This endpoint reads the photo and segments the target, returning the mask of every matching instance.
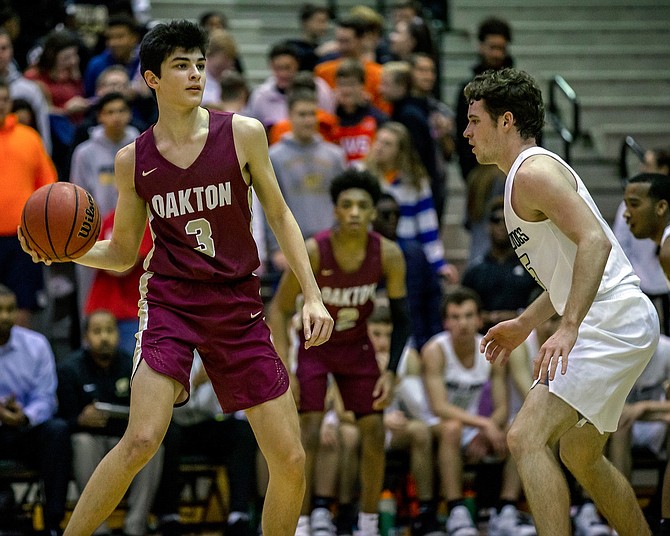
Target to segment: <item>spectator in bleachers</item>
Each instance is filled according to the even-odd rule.
[[[79,65],[80,61],[78,52],[79,40],[68,30],[54,30],[47,35],[44,41],[36,64],[25,72],[26,78],[33,80],[40,86],[49,104],[51,133],[53,145],[52,157],[60,177],[69,177],[70,149],[76,125],[81,122],[90,102],[85,98]]]
[[[464,503],[463,466],[465,462],[478,463],[488,456],[504,459],[508,454],[505,433],[508,413],[505,368],[490,365],[479,348],[482,337],[478,332],[481,326],[480,299],[474,291],[464,288],[458,288],[448,293],[443,303],[442,314],[445,331],[434,336],[421,350],[424,381],[433,413],[440,418],[438,452],[443,495],[446,499],[449,515],[446,524],[447,533],[452,534],[459,528],[464,536],[476,536],[475,522]],[[493,411],[489,417],[479,416],[479,405],[484,386],[491,380]]]
[[[208,11],[201,14],[199,18],[199,24],[209,33],[215,29],[228,30],[228,19],[224,13],[220,11]]]
[[[115,208],[118,196],[114,170],[115,157],[118,150],[132,142],[140,133],[135,127],[130,126],[131,112],[128,100],[120,93],[113,92],[102,96],[96,105],[99,124],[92,129],[90,138],[75,148],[72,159],[70,182],[84,188],[94,197],[102,218],[104,218]],[[79,310],[81,311],[89,293],[96,269],[77,264],[74,265],[77,283]]]
[[[510,25],[503,19],[492,17],[483,21],[479,24],[477,37],[479,44],[478,48],[479,62],[473,68],[473,77],[487,70],[496,70],[513,66],[514,62],[508,51],[508,46],[512,40],[512,31]],[[463,133],[468,123],[468,103],[462,91],[469,80],[462,84],[457,95],[456,112],[456,145],[462,177],[467,183],[469,174],[478,164],[467,139],[463,137]]]
[[[291,131],[270,147],[269,154],[279,185],[286,201],[301,229],[304,238],[308,238],[323,229],[330,228],[334,222],[332,207],[329,191],[330,181],[345,169],[346,161],[344,152],[339,146],[324,140],[317,132],[317,102],[315,93],[306,89],[299,89],[291,92],[288,99],[289,117]],[[273,268],[283,272],[288,266],[272,232],[268,229],[266,233]]]
[[[394,26],[400,21],[410,22],[413,18],[421,16],[421,3],[417,0],[398,0],[393,2],[390,7],[392,22]]]
[[[396,23],[389,37],[390,44],[390,48],[395,60],[404,61],[409,61],[413,53],[420,53],[425,54],[435,59],[436,54],[430,29],[425,21],[419,17],[414,17],[409,21],[401,20]]]
[[[373,224],[374,230],[390,240],[397,242],[403,253],[406,265],[406,279],[408,303],[412,328],[411,345],[418,350],[434,335],[442,330],[442,323],[440,313],[440,306],[442,298],[442,288],[438,277],[428,261],[423,248],[417,240],[398,237],[397,232],[398,222],[401,215],[401,209],[397,201],[391,194],[383,193],[376,205],[377,215]]]
[[[366,99],[375,106],[385,112],[389,112],[389,106],[380,93],[379,87],[381,80],[381,65],[364,57],[365,52],[364,41],[368,25],[364,20],[354,17],[345,17],[338,21],[335,31],[335,38],[338,48],[338,58],[318,64],[315,69],[316,76],[323,78],[332,88],[336,87],[337,72],[344,60],[354,60],[360,63],[364,71],[363,82],[366,94]]]
[[[651,238],[656,248],[657,261],[660,265],[668,285],[670,285],[670,243],[667,239],[670,222],[670,179],[667,175],[660,173],[643,173],[629,179],[624,194],[626,208],[623,215],[633,235],[637,238]],[[661,526],[660,535],[665,536],[670,535],[670,464],[667,464],[663,480],[661,514]]]
[[[297,38],[289,39],[287,42],[296,48],[299,59],[299,70],[313,71],[324,51],[322,46],[322,41],[328,32],[331,18],[330,10],[326,7],[310,3],[305,3],[300,7],[299,14],[299,18],[301,30],[301,35]]]
[[[416,240],[422,245],[425,254],[435,273],[446,278],[451,282],[458,281],[458,274],[454,266],[446,263],[444,247],[439,235],[439,223],[427,172],[421,162],[413,145],[407,128],[399,122],[391,121],[383,125],[378,129],[370,152],[365,161],[365,166],[379,179],[382,189],[393,195],[400,207],[400,215],[397,232],[399,238]]]
[[[32,311],[38,309],[38,294],[43,287],[43,269],[23,257],[17,235],[17,228],[21,221],[22,209],[30,195],[41,186],[56,182],[57,174],[54,165],[45,150],[38,133],[30,127],[19,123],[16,115],[10,113],[11,107],[10,89],[6,81],[0,79],[0,146],[2,153],[0,183],[0,283],[10,287],[15,294],[18,306],[15,321],[18,325],[29,327]]]
[[[130,384],[133,368],[132,356],[119,349],[119,333],[114,314],[105,310],[98,310],[87,316],[83,348],[58,365],[58,383],[59,415],[67,421],[72,435],[73,474],[80,493],[82,492],[93,472],[106,453],[116,445],[126,429],[130,399]],[[162,449],[137,473],[130,487],[127,512],[124,519],[123,531],[125,536],[141,536],[146,534],[148,517],[158,484],[162,466]],[[110,528],[104,523],[93,533],[97,535],[110,535]]]
[[[66,116],[73,123],[79,123],[89,106],[89,102],[84,96],[84,88],[80,70],[80,60],[78,51],[79,41],[69,30],[54,30],[45,37],[39,58],[36,64],[25,71],[26,78],[37,82],[42,89],[50,105],[50,113]]]
[[[335,131],[338,121],[337,116],[327,111],[317,107],[317,114],[318,132],[327,141],[334,142]],[[296,74],[290,89],[287,93],[288,100],[292,92],[306,90],[316,93],[317,89],[314,74],[310,71],[301,71]],[[270,145],[276,143],[282,136],[291,131],[291,124],[288,118],[274,124],[270,129],[268,133],[268,140]]]
[[[67,22],[67,11],[65,6],[69,3],[62,0],[35,0],[31,1],[15,0],[1,2],[11,11],[10,17],[14,20],[16,34],[11,37],[15,49],[17,66],[21,72],[28,67],[28,54],[38,40],[42,38],[55,28]]]
[[[272,46],[268,55],[269,64],[272,74],[266,81],[252,91],[246,110],[246,114],[259,120],[268,129],[276,123],[288,117],[288,112],[286,91],[290,88],[298,71],[299,65],[299,56],[295,48],[286,42],[281,42]],[[315,76],[316,91],[319,108],[332,113],[335,109],[335,98],[332,91],[326,82]]]
[[[388,40],[384,37],[385,20],[377,11],[368,6],[359,5],[349,9],[349,16],[363,20],[366,26],[362,41],[363,53],[360,59],[372,61],[381,64],[386,63],[394,58],[388,44]]]
[[[335,93],[337,101],[336,113],[338,122],[333,134],[333,140],[341,146],[344,150],[349,164],[361,164],[369,152],[378,128],[388,120],[388,116],[368,101],[365,94],[365,71],[359,60],[347,59],[341,62],[337,69],[335,80]]]
[[[7,286],[0,285],[0,458],[22,461],[39,471],[43,480],[45,505],[44,516],[46,534],[50,536],[60,534],[60,525],[65,514],[66,494],[70,476],[71,458],[70,439],[66,422],[54,416],[57,406],[56,392],[57,380],[55,361],[50,345],[43,335],[15,324],[18,312],[16,296]],[[1,491],[10,492],[10,488]]]
[[[437,79],[436,61],[431,55],[423,53],[413,53],[409,59],[412,80],[411,93],[415,98],[425,99],[428,109],[432,136],[436,143],[439,157],[438,165],[444,167],[451,158],[455,148],[455,115],[452,109],[435,96],[436,83]]]
[[[437,149],[432,133],[429,120],[430,112],[426,99],[418,98],[412,95],[412,77],[409,63],[396,61],[387,63],[383,66],[380,90],[385,98],[394,105],[391,120],[403,124],[407,129],[411,138],[413,147],[417,152],[430,180],[430,185],[438,218],[438,225],[441,225],[446,199],[445,183],[446,178],[443,170],[438,168]]]
[[[226,71],[223,75],[219,83],[221,90],[221,98],[220,102],[216,103],[211,106],[223,111],[239,113],[246,107],[250,94],[250,90],[246,81],[242,74],[236,71]]]
[[[107,94],[113,92],[122,94],[130,103],[134,93],[131,87],[130,81],[126,69],[120,65],[114,65],[107,68],[101,72],[96,82],[95,96],[91,99],[97,104],[102,97]],[[91,105],[83,121],[76,127],[71,147],[70,146],[71,154],[78,145],[89,139],[94,127],[98,126],[98,105]],[[141,111],[133,106],[130,125],[141,132],[148,126],[147,118],[143,117]]]
[[[658,262],[657,247],[656,243],[650,238],[637,238],[632,234],[624,217],[626,203],[622,201],[617,209],[612,226],[613,231],[640,280],[640,287],[656,305],[661,319],[661,329],[666,335],[670,334],[670,295],[667,282],[661,266]],[[670,176],[670,147],[658,147],[645,151],[639,169],[640,173],[657,173]]]
[[[19,123],[30,127],[39,133],[39,130],[35,113],[32,107],[28,101],[24,99],[12,99],[12,106],[11,113],[15,114]]]
[[[114,175],[114,159],[117,151],[134,140],[140,133],[137,128],[130,126],[131,114],[130,106],[125,96],[120,93],[112,92],[101,96],[96,105],[98,125],[92,128],[89,139],[76,147],[73,155],[70,181],[84,188],[93,195],[103,218],[116,206],[118,194],[116,187]]]
[[[4,28],[0,28],[0,78],[4,79],[9,86],[11,92],[12,98],[21,98],[27,100],[30,104],[35,112],[37,119],[38,128],[45,149],[50,155],[52,149],[50,123],[49,122],[49,107],[45,97],[41,89],[36,83],[25,78],[17,68],[15,64],[13,46],[9,34]]]
[[[630,480],[632,472],[633,457],[632,448],[636,447],[645,449],[658,457],[666,444],[668,421],[670,417],[670,402],[668,398],[668,382],[670,378],[670,338],[661,334],[658,346],[647,366],[635,383],[626,401],[617,431],[612,434],[609,439],[608,456],[611,462]]]
[[[238,51],[236,43],[232,35],[228,31],[219,29],[211,30],[208,44],[208,48],[206,56],[206,75],[203,93],[203,106],[210,107],[221,101],[221,81],[225,73],[235,70],[236,59],[238,56]]]
[[[92,58],[87,65],[84,77],[84,84],[85,96],[90,97],[95,94],[96,81],[101,72],[106,68],[113,65],[121,65],[126,68],[130,81],[135,80],[139,71],[139,61],[138,50],[141,31],[136,21],[130,16],[126,14],[119,14],[109,18],[105,32],[106,49]]]

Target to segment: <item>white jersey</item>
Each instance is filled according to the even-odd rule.
[[[575,180],[577,192],[593,212],[611,243],[612,247],[596,297],[594,301],[598,301],[613,289],[621,290],[624,285],[639,286],[639,278],[635,274],[631,265],[579,176],[560,157],[540,147],[532,147],[520,153],[512,166],[506,180],[504,214],[507,228],[511,242],[521,262],[542,287],[548,291],[554,309],[562,316],[571,287],[573,270],[577,248],[576,244],[563,234],[551,220],[532,222],[521,219],[514,211],[511,204],[511,195],[516,173],[526,158],[537,155],[545,155],[556,160],[567,168],[572,174]]]
[[[572,283],[576,245],[565,236],[552,221],[529,222],[517,216],[511,205],[511,196],[516,173],[525,159],[535,155],[543,155],[554,159],[566,167],[574,177],[577,192],[596,217],[612,246],[597,294],[579,329],[578,339],[568,357],[568,366],[566,374],[557,373],[554,380],[548,382],[549,390],[576,410],[582,417],[580,424],[585,420],[591,422],[600,433],[615,431],[627,396],[636,380],[644,369],[656,347],[659,335],[659,321],[655,308],[639,288],[639,279],[580,178],[560,157],[540,147],[533,147],[520,153],[508,174],[505,187],[505,220],[511,242],[522,264],[548,292],[553,307],[559,314],[563,314]]]
[[[475,341],[474,361],[472,366],[468,368],[463,365],[455,352],[449,331],[434,335],[434,340],[438,343],[445,357],[444,380],[447,390],[448,402],[473,414],[478,414],[480,401],[484,387],[490,378],[491,366],[479,349],[482,336],[476,334]]]
[[[670,226],[667,226],[664,230],[659,247],[663,248],[663,245],[670,234]],[[669,287],[670,287],[670,280],[666,274],[666,281]]]

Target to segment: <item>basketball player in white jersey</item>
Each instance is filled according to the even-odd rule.
[[[629,179],[624,194],[625,209],[624,217],[633,235],[638,239],[651,238],[657,245],[657,257],[670,287],[670,240],[666,240],[670,234],[670,176],[660,173],[641,173]],[[665,536],[670,535],[670,463],[666,468],[663,480],[662,491],[661,520],[660,535]]]
[[[557,331],[542,344],[535,360],[534,372],[536,380],[508,434],[508,445],[515,459],[540,536],[567,536],[571,534],[568,485],[558,463],[548,447],[558,443],[561,458],[620,536],[639,536],[651,534],[629,482],[604,458],[603,449],[609,434],[615,430],[627,395],[657,346],[660,324],[654,307],[639,288],[639,280],[580,178],[561,158],[535,144],[544,123],[544,106],[540,89],[530,75],[512,68],[478,75],[464,90],[469,103],[468,124],[464,132],[480,164],[496,164],[507,176],[505,190],[505,218],[510,240],[522,263],[545,290],[519,317],[497,324],[486,333],[481,344],[490,362],[505,362],[510,352],[525,340],[533,328],[556,313],[562,316]]]
[[[670,176],[658,173],[641,173],[629,179],[624,194],[624,201],[626,206],[624,217],[633,235],[638,239],[651,238],[657,245],[657,253],[659,262],[670,286],[670,243],[667,239],[670,234]]]

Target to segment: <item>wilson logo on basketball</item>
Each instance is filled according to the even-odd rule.
[[[93,228],[93,224],[95,220],[95,215],[96,209],[94,200],[90,193],[86,192],[86,197],[88,202],[88,206],[85,210],[85,214],[84,219],[82,222],[77,236],[83,238],[87,238],[91,232]]]

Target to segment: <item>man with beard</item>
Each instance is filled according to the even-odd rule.
[[[126,428],[130,398],[130,381],[132,370],[132,357],[119,349],[119,333],[116,320],[110,311],[99,310],[92,313],[87,319],[84,340],[84,347],[61,364],[58,368],[58,384],[59,413],[67,421],[72,433],[73,470],[78,489],[82,491],[96,467],[103,457],[119,440]],[[128,503],[129,507],[124,523],[124,534],[131,536],[145,535],[148,514],[152,505],[162,470],[162,451],[158,452],[137,475],[131,485]],[[94,534],[111,534],[109,528],[104,522]]]

